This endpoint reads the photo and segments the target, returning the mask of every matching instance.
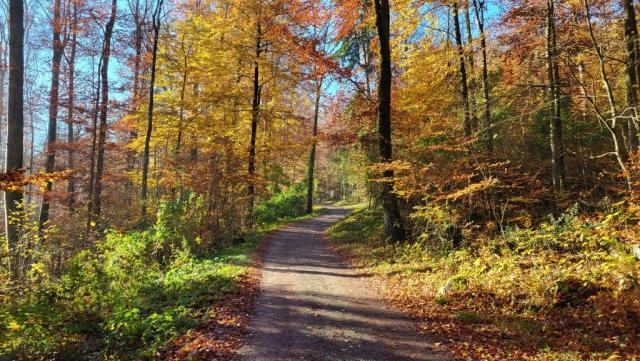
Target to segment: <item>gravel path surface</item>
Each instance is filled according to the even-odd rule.
[[[261,293],[257,300],[255,314],[252,320],[246,345],[239,351],[240,359],[245,361],[296,360],[446,360],[451,359],[423,336],[416,333],[414,324],[402,314],[387,307],[376,295],[366,277],[349,267],[329,247],[323,239],[324,230],[349,213],[344,209],[332,208],[326,213],[316,218],[292,224],[275,233],[265,256],[261,285]]]

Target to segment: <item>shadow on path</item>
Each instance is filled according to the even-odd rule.
[[[327,245],[322,238],[324,230],[349,213],[344,209],[330,208],[327,213],[319,217],[290,225],[274,234],[265,258],[261,286],[262,292],[257,300],[256,311],[249,330],[250,334],[246,346],[239,351],[240,360],[372,360],[451,360],[424,336],[416,333],[414,323],[402,314],[385,306],[376,296],[366,279],[368,275],[358,273],[343,262]]]

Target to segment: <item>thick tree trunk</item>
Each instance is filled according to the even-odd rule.
[[[52,57],[51,78],[49,106],[48,137],[46,147],[45,173],[51,173],[55,170],[55,166],[57,133],[57,122],[59,102],[59,83],[61,66],[61,62],[64,50],[64,45],[61,40],[61,0],[54,0],[53,11],[53,38],[52,43],[53,53]],[[49,219],[50,201],[50,196],[53,186],[53,182],[48,180],[43,198],[39,216],[38,228],[42,231]]]
[[[560,102],[559,72],[557,59],[558,57],[556,41],[555,14],[555,7],[554,0],[547,0],[546,43],[547,60],[548,86],[548,92],[550,108],[549,129],[552,169],[552,180],[554,193],[559,194],[565,191],[565,176],[564,151]]]
[[[67,115],[66,124],[67,122],[67,135],[68,159],[67,168],[72,171],[75,167],[75,153],[73,149],[75,140],[74,131],[75,92],[75,64],[77,45],[78,19],[78,10],[76,5],[74,3],[72,26],[71,48],[68,60],[68,92]],[[75,177],[72,173],[69,177],[67,187],[67,204],[70,209],[74,208],[75,198]]]
[[[306,213],[310,215],[313,211],[314,174],[317,142],[318,122],[323,79],[321,76],[316,86],[316,94],[314,112],[312,134],[312,141],[309,153],[307,167],[307,194]]]
[[[252,225],[254,205],[255,201],[255,172],[256,150],[257,126],[260,118],[261,88],[259,81],[260,73],[259,63],[262,50],[262,31],[260,22],[258,20],[256,32],[256,36],[254,68],[253,87],[252,112],[251,132],[248,165],[248,207],[248,224]]]
[[[141,196],[141,215],[144,219],[147,214],[148,173],[149,163],[150,144],[153,127],[154,95],[155,89],[156,71],[157,53],[161,22],[161,17],[163,0],[158,0],[158,3],[153,15],[153,26],[154,36],[152,52],[151,76],[149,88],[149,99],[148,108],[147,127],[144,146],[143,157],[142,181]]]
[[[101,211],[101,202],[102,180],[104,169],[104,160],[106,137],[107,130],[109,91],[108,69],[111,51],[111,40],[117,12],[117,0],[112,0],[111,14],[105,29],[105,37],[102,60],[102,66],[100,70],[101,74],[101,92],[100,115],[100,122],[98,132],[96,162],[95,183],[93,195],[93,219],[96,220],[100,217]]]
[[[7,135],[6,164],[5,171],[15,171],[23,168],[23,131],[24,121],[23,108],[24,64],[24,29],[23,25],[24,7],[22,0],[9,0],[9,82]],[[19,205],[22,201],[22,192],[5,192],[5,219],[6,235],[10,256],[10,269],[13,277],[19,277],[19,266],[17,260],[17,244],[20,236],[19,231],[15,224],[9,221],[10,215],[20,210]]]
[[[4,105],[5,103],[5,90],[6,72],[8,68],[7,60],[6,56],[8,51],[6,41],[4,37],[4,32],[2,32],[2,38],[0,38],[0,148],[3,144],[4,140],[4,134],[5,114],[6,110]],[[4,151],[0,156],[0,167],[4,168]],[[0,21],[0,26],[4,28],[4,23]]]
[[[460,88],[463,106],[463,127],[465,136],[470,136],[472,132],[472,127],[470,114],[469,97],[467,78],[465,55],[459,18],[458,2],[456,0],[453,4],[454,30],[456,44],[459,57],[459,66]]]
[[[625,77],[627,101],[627,109],[624,114],[628,117],[627,123],[627,127],[630,151],[634,151],[638,149],[639,143],[638,134],[639,130],[638,123],[638,75],[637,71],[640,60],[638,32],[635,8],[632,0],[622,0],[622,5],[625,11],[624,31],[625,45],[625,60],[626,68]]]
[[[484,106],[482,130],[481,130],[482,138],[489,153],[493,153],[493,130],[491,122],[491,111],[490,96],[488,76],[488,63],[487,52],[486,35],[484,29],[484,7],[485,3],[484,0],[473,0],[480,37],[480,41],[482,64],[482,85]]]
[[[375,5],[376,21],[380,50],[379,48],[380,69],[378,89],[378,118],[379,140],[380,160],[385,163],[390,163],[392,159],[392,152],[391,103],[392,72],[391,67],[390,36],[390,9],[388,0],[374,0]],[[405,237],[405,232],[398,205],[398,201],[393,191],[393,170],[388,169],[384,171],[384,180],[381,193],[384,213],[384,222],[385,236],[396,242],[403,241]]]

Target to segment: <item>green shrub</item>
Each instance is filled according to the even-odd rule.
[[[306,210],[306,195],[303,184],[300,184],[294,187],[290,187],[278,193],[268,200],[263,202],[257,206],[255,212],[256,222],[259,224],[263,224],[275,222],[281,219],[296,217],[304,215]]]
[[[250,254],[257,243],[256,237],[248,236],[248,242],[211,253],[199,236],[206,214],[203,199],[192,194],[183,194],[177,201],[161,203],[156,222],[147,229],[122,233],[112,231],[92,249],[81,251],[72,257],[60,278],[51,277],[46,267],[41,263],[32,264],[24,285],[0,286],[0,358],[20,359],[45,358],[55,353],[64,359],[83,359],[99,355],[107,359],[137,359],[150,357],[172,337],[182,334],[195,324],[198,308],[205,307],[235,289],[237,280],[246,272]]]

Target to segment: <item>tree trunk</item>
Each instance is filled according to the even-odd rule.
[[[376,17],[376,24],[380,47],[379,51],[380,67],[378,90],[378,122],[380,158],[383,163],[392,163],[392,151],[391,104],[391,97],[392,77],[390,43],[390,9],[388,0],[374,0]],[[392,169],[386,169],[383,174],[384,178],[381,195],[384,213],[384,224],[385,236],[395,242],[403,241],[405,237],[405,232],[400,213],[397,199],[393,191],[393,179],[394,173]]]
[[[89,231],[92,226],[93,218],[93,200],[95,181],[95,158],[97,145],[98,119],[100,108],[100,102],[101,86],[100,88],[102,62],[104,54],[104,51],[99,59],[96,77],[94,107],[92,116],[91,137],[92,141],[91,145],[90,156],[89,178],[88,187],[88,194],[87,196],[89,200],[87,207],[87,219],[85,239],[89,237]]]
[[[134,61],[132,100],[132,112],[137,112],[139,108],[139,102],[141,98],[141,89],[140,82],[141,69],[140,65],[142,61],[143,43],[143,29],[144,21],[146,17],[148,8],[145,6],[143,15],[141,14],[140,7],[140,0],[136,0],[134,9],[132,9],[135,24],[134,39],[135,56]],[[126,169],[128,173],[134,170],[136,161],[136,155],[134,151],[129,151],[127,155],[127,164]],[[129,140],[132,141],[138,136],[135,129],[129,132]],[[128,180],[125,185],[125,186],[130,192],[133,187],[132,181]]]
[[[0,22],[0,26],[3,30],[0,34],[0,98],[0,148],[4,141],[4,126],[5,112],[6,110],[4,106],[5,102],[5,88],[6,72],[8,68],[7,59],[7,43],[4,34],[4,22]],[[4,154],[0,154],[0,167],[4,170]]]
[[[6,164],[5,171],[15,171],[23,168],[23,131],[24,121],[23,108],[24,64],[24,29],[23,24],[24,6],[22,0],[9,0],[9,81],[7,135]],[[11,214],[20,211],[19,205],[22,201],[22,192],[9,192],[5,193],[5,219],[6,235],[10,256],[10,269],[13,277],[19,277],[19,267],[17,261],[17,245],[20,236],[19,231],[15,224],[9,221]]]
[[[555,14],[555,7],[554,0],[547,0],[546,43],[547,60],[548,86],[548,92],[550,108],[549,129],[552,169],[552,180],[554,193],[559,194],[565,191],[565,178],[564,151],[560,104],[558,57],[556,41]]]
[[[248,190],[248,224],[252,226],[253,220],[253,214],[255,199],[255,170],[257,126],[260,118],[261,88],[259,81],[260,72],[259,65],[260,57],[262,50],[262,31],[260,21],[257,22],[256,36],[253,85],[252,114],[251,133],[248,164],[248,175],[249,179]]]
[[[470,136],[472,132],[472,128],[470,116],[469,97],[466,68],[464,51],[461,31],[459,17],[458,3],[456,0],[453,4],[454,30],[457,49],[459,57],[459,66],[460,88],[463,106],[463,127],[465,136]]]
[[[634,5],[632,0],[622,0],[622,5],[625,11],[624,31],[625,47],[625,78],[627,102],[627,109],[625,113],[628,118],[627,123],[627,127],[629,143],[629,147],[631,151],[637,150],[639,145],[638,134],[639,130],[638,125],[638,114],[637,110],[638,102],[638,80],[637,65],[640,61],[639,44],[636,15]]]
[[[64,45],[61,39],[61,0],[54,0],[53,11],[53,38],[52,43],[53,53],[52,57],[51,78],[49,108],[48,137],[46,147],[45,173],[51,173],[55,170],[55,166],[57,131],[57,122],[59,102],[59,85],[61,62],[64,50]],[[39,230],[43,230],[49,218],[50,202],[50,196],[53,186],[53,182],[48,180],[42,200],[38,225]]]
[[[113,34],[113,30],[116,18],[117,6],[117,0],[112,0],[111,14],[105,29],[105,37],[102,60],[102,66],[100,70],[101,74],[101,92],[100,115],[100,122],[98,132],[96,164],[95,181],[93,196],[93,219],[96,220],[100,217],[101,211],[101,202],[102,180],[104,169],[104,160],[106,137],[107,130],[109,91],[108,69],[111,51],[111,39]]]
[[[467,39],[467,43],[469,47],[467,51],[467,61],[469,65],[468,67],[469,83],[472,89],[470,93],[470,102],[471,122],[472,130],[477,132],[478,128],[477,101],[477,89],[475,75],[475,65],[473,43],[473,36],[471,24],[469,0],[465,0],[465,9],[464,13],[465,17],[465,23]]]
[[[75,153],[73,149],[74,141],[74,122],[75,100],[75,63],[77,44],[78,20],[78,12],[77,5],[74,3],[73,16],[71,46],[70,54],[68,60],[68,92],[67,115],[67,135],[68,159],[67,168],[70,170],[74,170],[75,166]],[[67,204],[70,209],[74,208],[75,198],[75,178],[72,173],[69,177],[67,187]]]
[[[480,37],[480,41],[482,61],[482,85],[484,106],[482,130],[481,129],[482,138],[489,153],[493,153],[493,131],[491,121],[491,117],[490,96],[488,80],[488,63],[487,54],[486,35],[484,29],[484,0],[473,0]]]
[[[315,159],[316,155],[318,122],[323,79],[321,76],[316,85],[316,95],[314,112],[312,134],[312,141],[309,153],[307,168],[307,196],[306,213],[310,215],[313,211],[313,202],[314,180]]]
[[[616,101],[606,69],[605,57],[599,43],[596,38],[594,32],[590,14],[590,8],[588,0],[584,0],[585,15],[589,33],[592,43],[593,48],[597,56],[599,63],[599,70],[603,86],[606,92],[609,103],[610,111],[610,123],[605,119],[601,119],[601,123],[605,126],[610,133],[614,144],[614,153],[622,172],[626,179],[627,187],[631,188],[631,180],[629,171],[626,162],[628,159],[620,125],[618,121],[618,113]]]
[[[150,151],[150,144],[153,127],[154,95],[155,88],[156,72],[157,53],[161,21],[161,17],[163,0],[158,0],[157,6],[153,15],[153,26],[154,36],[152,52],[151,76],[149,88],[149,97],[148,110],[147,127],[144,146],[143,157],[142,182],[141,197],[141,215],[143,219],[147,217],[147,204],[148,182],[149,155]]]
[[[182,82],[180,96],[179,120],[178,127],[178,131],[175,149],[176,157],[180,155],[182,145],[183,131],[184,123],[185,101],[186,88],[188,72],[188,55],[185,51],[184,68],[182,78]]]

